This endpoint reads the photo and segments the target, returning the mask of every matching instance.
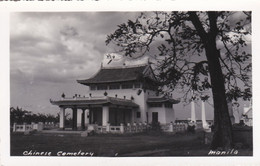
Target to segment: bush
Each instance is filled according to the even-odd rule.
[[[188,125],[187,130],[188,133],[193,133],[194,135],[195,131],[195,125]]]

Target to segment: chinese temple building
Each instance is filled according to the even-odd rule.
[[[168,96],[162,95],[161,96],[157,94],[158,84],[152,69],[148,63],[144,64],[127,66],[124,65],[115,67],[101,67],[97,73],[90,78],[81,80],[77,80],[77,82],[87,87],[84,96],[76,95],[70,99],[63,94],[61,99],[56,101],[50,100],[51,103],[60,107],[60,128],[64,130],[65,124],[65,118],[64,118],[66,109],[72,109],[72,129],[77,130],[79,126],[84,130],[87,126],[94,125],[99,126],[101,130],[107,130],[107,126],[126,126],[143,123],[148,124],[154,122],[158,122],[163,125],[168,124],[175,121],[176,117],[174,112],[173,105],[179,103],[179,101],[175,100]]]

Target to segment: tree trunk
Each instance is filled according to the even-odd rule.
[[[214,126],[213,133],[214,131],[213,139],[211,144],[211,148],[213,149],[217,149],[222,148],[220,149],[226,150],[230,149],[232,146],[232,128],[231,121],[229,115],[226,97],[225,92],[225,84],[219,59],[220,53],[217,49],[216,46],[216,40],[214,39],[210,39],[209,37],[209,42],[205,45],[206,57],[207,57],[210,76],[212,88],[213,97],[214,105]]]
[[[201,39],[205,48],[206,56],[208,63],[209,70],[212,88],[213,97],[214,105],[214,126],[213,133],[214,131],[213,139],[211,145],[211,149],[216,149],[220,148],[226,150],[232,148],[232,128],[231,121],[229,117],[227,102],[225,92],[225,84],[221,67],[219,59],[220,53],[216,47],[216,37],[218,32],[217,23],[217,12],[207,12],[209,19],[209,24],[210,28],[208,32],[206,32],[199,18],[195,12],[189,12],[190,17],[189,17],[197,31],[197,32]]]

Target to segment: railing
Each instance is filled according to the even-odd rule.
[[[64,101],[69,100],[67,101],[76,100],[85,100],[100,99],[106,99],[109,97],[105,96],[95,96],[91,97],[79,96],[75,96],[71,97],[64,97],[60,99]]]
[[[35,124],[37,123],[27,124],[18,124],[14,123],[13,128],[13,132],[23,132],[35,130],[39,131],[43,130],[44,126],[43,123],[39,123]]]
[[[149,126],[145,123],[146,124],[141,123],[137,124],[135,123],[132,125],[128,124],[127,126],[124,126],[124,131],[130,133],[137,132],[141,132],[147,129],[148,127]]]
[[[105,133],[106,131],[106,126],[97,126],[96,129],[97,132],[100,133]]]
[[[175,133],[178,132],[182,132],[186,131],[187,127],[187,124],[185,123],[167,123],[169,124],[161,125],[161,129],[165,132],[171,132]]]
[[[109,126],[109,131],[112,133],[121,133],[124,131],[121,131],[121,126]]]
[[[148,129],[149,127],[150,126],[144,123],[132,123],[134,124],[129,124],[125,125],[121,124],[120,126],[110,126],[110,124],[109,124],[106,126],[100,126],[94,125],[95,127],[88,127],[92,129],[89,130],[93,130],[98,133],[135,133],[142,132]],[[187,128],[188,124],[184,123],[170,123],[162,125],[161,126],[162,131],[167,132],[175,133],[178,132],[183,132],[187,130]]]
[[[129,125],[131,124],[126,125],[126,126],[122,124],[119,126],[112,126],[109,124],[106,126],[102,126],[92,125],[88,125],[88,129],[89,131],[93,130],[98,133],[127,133],[140,132],[145,131],[143,130],[147,128],[147,125],[145,124],[140,124],[142,123],[137,124],[136,123]]]
[[[46,122],[43,124],[43,128],[46,129],[50,129],[59,128],[59,123],[56,123],[56,124],[53,122]]]

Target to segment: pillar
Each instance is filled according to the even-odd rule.
[[[18,124],[14,123],[13,126],[13,132],[16,132],[16,125]]]
[[[89,109],[86,109],[85,112],[85,124],[90,124],[90,113]]]
[[[191,102],[191,121],[196,122],[195,108],[195,103],[193,99]]]
[[[65,108],[61,107],[60,108],[60,113],[59,117],[60,115],[59,119],[60,117],[59,122],[59,128],[64,130],[65,128]]]
[[[171,122],[169,126],[169,132],[173,132],[173,123]]]
[[[102,109],[102,126],[106,126],[109,120],[109,107],[107,106],[103,106]]]
[[[124,124],[122,122],[120,125],[120,132],[123,133],[124,133]]]
[[[77,130],[77,109],[75,106],[73,109],[72,107],[73,112],[72,117],[72,130]]]
[[[23,123],[23,127],[22,131],[26,131],[26,123]]]
[[[85,110],[87,109],[82,109],[81,122],[81,126],[82,130],[85,130]]]
[[[205,108],[205,101],[202,100],[201,106],[202,108],[201,114],[202,118],[201,116],[202,120],[202,125],[204,126],[208,123],[206,121]]]
[[[106,132],[110,132],[110,123],[107,123],[106,130]]]

